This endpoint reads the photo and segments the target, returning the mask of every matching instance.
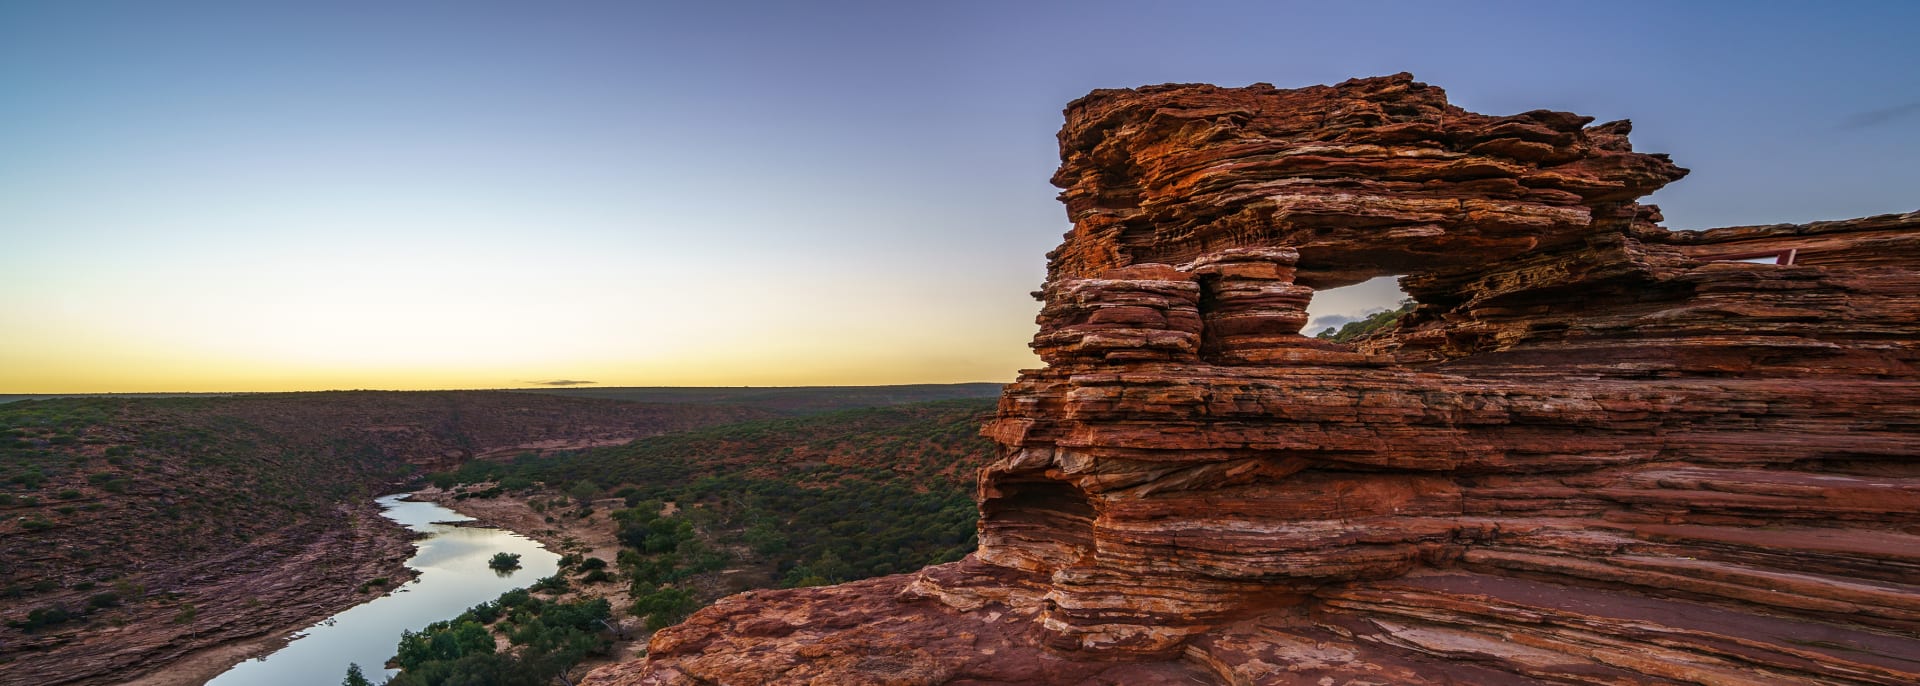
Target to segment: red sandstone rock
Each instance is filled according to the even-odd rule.
[[[1212,683],[1920,683],[1920,214],[1676,234],[1658,227],[1659,211],[1634,200],[1685,174],[1663,156],[1632,151],[1628,124],[1544,111],[1492,118],[1447,105],[1444,93],[1405,74],[1294,90],[1177,85],[1097,92],[1068,106],[1058,183],[1075,228],[1051,257],[1035,348],[1049,365],[1010,384],[987,434],[1005,449],[981,474],[980,549],[970,560],[899,579],[734,598],[656,636],[649,662],[596,672],[589,683],[1076,683],[1111,665],[1191,670]],[[1419,306],[1393,330],[1354,349],[1298,336],[1312,291],[1395,273]],[[1791,251],[1793,264],[1753,264],[1726,259]],[[804,616],[805,635],[764,627]]]

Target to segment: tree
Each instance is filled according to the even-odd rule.
[[[356,663],[350,663],[343,681],[341,686],[374,686],[364,675],[360,666]]]
[[[507,571],[515,569],[520,566],[520,555],[506,552],[497,552],[490,560],[488,564],[490,568],[500,571]]]
[[[1389,329],[1418,305],[1415,301],[1408,299],[1402,301],[1397,308],[1374,313],[1356,321],[1349,322],[1337,330],[1330,327],[1316,335],[1318,339],[1344,343],[1354,342],[1377,332]]]
[[[582,480],[576,482],[569,488],[568,493],[571,496],[583,506],[589,505],[594,495],[598,493],[600,489],[590,481]]]
[[[632,614],[646,616],[646,627],[650,630],[655,630],[678,623],[702,605],[688,590],[669,586],[656,588],[646,593],[637,593],[631,607]]]

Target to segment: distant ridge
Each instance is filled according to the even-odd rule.
[[[572,396],[640,402],[748,405],[798,415],[852,408],[893,405],[949,399],[998,397],[1003,384],[987,382],[948,384],[917,384],[874,386],[604,387],[581,388],[575,387],[484,389],[492,391]],[[324,393],[333,391],[276,391],[272,392],[178,392],[35,394],[0,394],[0,404],[22,401],[62,398],[140,398],[219,397],[281,393]]]
[[[844,409],[896,405],[941,400],[998,397],[1003,387],[1000,383],[978,382],[974,383],[870,386],[714,387],[618,387],[510,389],[514,392],[659,403],[727,404],[760,408],[792,415],[803,415]]]
[[[182,392],[145,392],[143,393],[91,393],[69,394],[0,394],[0,404],[23,401],[63,398],[162,398],[185,397],[223,397],[247,394],[235,392],[210,392],[204,393]]]

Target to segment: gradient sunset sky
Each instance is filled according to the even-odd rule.
[[[1172,82],[1298,86],[1404,71],[1447,89],[1456,105],[1498,115],[1545,107],[1634,122],[1638,149],[1670,153],[1694,174],[1654,197],[1675,229],[1840,218],[1920,209],[1920,2],[1850,3],[726,2],[233,2],[79,2],[17,0],[0,3],[0,393],[495,388],[568,378],[608,385],[790,385],[1002,381],[1039,362],[1027,352],[1045,257],[1069,226],[1049,184],[1062,106],[1091,89]],[[1354,315],[1398,298],[1387,282],[1316,302],[1318,315]]]

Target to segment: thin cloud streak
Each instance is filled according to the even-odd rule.
[[[1894,123],[1902,119],[1920,115],[1920,100],[1893,107],[1863,112],[1848,118],[1839,126],[1839,130],[1859,130],[1872,128]]]

